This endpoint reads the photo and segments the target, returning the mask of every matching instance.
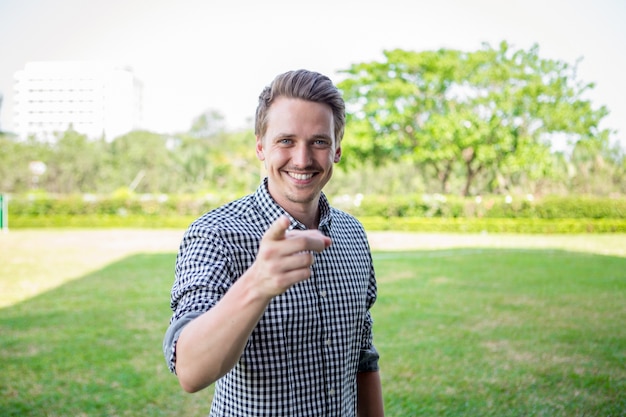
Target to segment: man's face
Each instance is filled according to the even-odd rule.
[[[267,130],[263,137],[257,137],[256,153],[259,159],[264,162],[268,175],[268,184],[269,192],[279,205],[292,214],[316,210],[321,191],[332,175],[333,164],[340,161],[341,150],[335,139],[332,109],[327,105],[303,100],[284,97],[278,97],[272,104],[268,112]]]

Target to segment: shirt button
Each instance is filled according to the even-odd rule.
[[[327,294],[328,293],[324,290],[323,289],[320,293],[320,295],[322,298],[326,298]]]
[[[326,339],[325,342],[326,345],[329,346],[331,345],[331,341],[330,339]]]
[[[329,395],[333,396],[335,394],[335,390],[334,389],[330,389],[329,391]]]

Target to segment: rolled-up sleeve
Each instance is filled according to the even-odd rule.
[[[163,351],[167,365],[172,373],[175,373],[176,353],[176,344],[181,333],[185,326],[203,313],[199,312],[190,312],[176,320],[173,320],[170,324],[165,334],[163,342]]]
[[[176,355],[176,344],[182,331],[187,324],[214,306],[225,293],[231,284],[229,276],[229,262],[228,257],[224,255],[223,246],[219,237],[215,234],[207,231],[201,232],[192,225],[183,238],[180,250],[176,260],[175,279],[171,294],[171,307],[173,314],[163,340],[163,351],[167,365],[171,372],[175,373]]]
[[[377,298],[377,287],[373,263],[371,263],[371,269],[367,297],[367,306],[368,310],[365,319],[362,332],[361,344],[361,348],[359,356],[358,372],[371,372],[379,370],[378,359],[379,361],[379,354],[373,343],[373,321],[370,310]]]
[[[379,361],[379,355],[375,347],[373,345],[368,349],[360,351],[359,361],[358,368],[358,372],[374,372],[379,370],[378,359]]]

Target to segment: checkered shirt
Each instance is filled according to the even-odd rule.
[[[372,320],[369,310],[376,298],[375,276],[367,237],[360,223],[350,215],[329,206],[323,193],[320,200],[320,231],[332,239],[332,245],[316,256],[309,279],[295,285],[271,301],[260,321],[250,336],[242,355],[233,369],[216,382],[210,416],[354,416],[356,412],[356,372],[378,370],[376,351],[372,344]],[[164,342],[164,352],[171,371],[175,372],[175,344],[184,326],[215,305],[234,283],[254,262],[262,235],[280,215],[286,215],[291,221],[290,229],[305,229],[305,226],[286,213],[268,194],[266,178],[256,192],[205,214],[190,225],[183,238],[176,264],[176,275],[171,295],[171,307],[174,312]]]

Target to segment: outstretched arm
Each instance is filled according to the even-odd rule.
[[[256,260],[252,265],[233,285],[219,302],[211,309],[188,324],[181,333],[176,345],[176,373],[183,390],[190,392],[196,392],[208,386],[225,374],[237,363],[250,335],[273,297],[282,293],[296,283],[308,279],[310,275],[310,267],[314,260],[313,252],[320,252],[330,245],[330,239],[315,230],[287,232],[289,221],[286,217],[281,217],[271,225],[262,238]]]

